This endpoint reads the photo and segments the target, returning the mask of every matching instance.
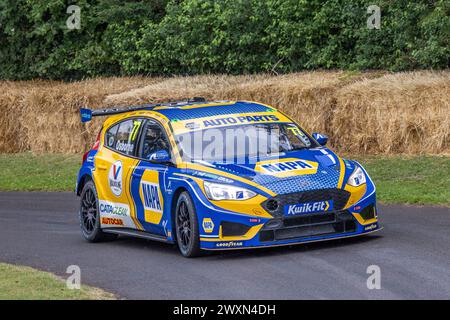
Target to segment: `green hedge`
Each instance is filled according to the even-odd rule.
[[[1,0],[0,8],[0,79],[28,79],[37,77],[68,80],[103,75],[229,73],[234,74],[272,71],[289,72],[312,69],[382,69],[395,71],[431,68],[437,69],[448,68],[450,63],[450,2],[446,0],[397,1],[393,0],[329,0],[325,1],[301,0],[155,0],[148,1],[90,0],[64,1],[60,0]],[[81,30],[68,30],[66,9],[71,3],[81,7]],[[368,29],[366,23],[368,17],[367,6],[375,4],[381,8],[381,30]]]

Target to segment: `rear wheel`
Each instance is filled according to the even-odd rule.
[[[201,252],[200,247],[198,221],[193,202],[188,192],[182,192],[178,198],[176,208],[175,220],[177,244],[182,255],[186,257],[194,257],[200,255]]]
[[[80,209],[79,213],[80,225],[82,234],[85,239],[90,242],[97,242],[102,241],[113,240],[117,238],[117,235],[105,233],[101,230],[100,225],[100,216],[98,208],[98,198],[95,186],[93,181],[88,181],[84,186],[81,195]]]

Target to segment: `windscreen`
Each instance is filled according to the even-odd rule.
[[[259,159],[291,151],[314,147],[317,146],[316,142],[309,137],[303,130],[293,123],[261,123],[257,124],[252,124],[220,127],[198,130],[191,132],[187,132],[177,135],[176,138],[182,157],[184,161],[205,161],[231,163],[254,161],[258,161]]]

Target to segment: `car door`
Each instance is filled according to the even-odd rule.
[[[166,163],[158,163],[152,160],[157,151],[165,150],[170,156],[171,152],[170,147],[165,130],[156,120],[150,119],[144,124],[141,134],[137,157],[141,160],[133,171],[131,181],[131,190],[136,207],[137,218],[145,231],[168,238],[167,229],[168,220],[164,213],[170,211],[166,202],[166,182],[167,172],[169,168]]]
[[[99,150],[95,158],[95,167],[94,180],[96,187],[99,200],[99,208],[101,228],[115,228],[119,227],[143,230],[136,216],[136,212],[130,189],[130,184],[132,172],[139,162],[135,156],[138,144],[138,138],[144,119],[134,118],[129,118],[114,124],[105,130],[102,147]]]

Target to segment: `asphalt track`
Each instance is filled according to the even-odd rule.
[[[67,277],[66,270],[69,265],[78,265],[81,269],[81,282],[103,288],[123,298],[134,299],[406,299],[450,299],[450,209],[434,207],[380,206],[381,221],[385,230],[364,237],[288,247],[266,249],[231,251],[210,254],[196,259],[184,259],[174,246],[140,239],[122,238],[114,242],[93,244],[85,242],[80,235],[77,217],[78,198],[70,193],[0,193],[0,262],[26,265]],[[367,268],[372,265],[379,265],[381,273],[381,289],[367,289]]]

